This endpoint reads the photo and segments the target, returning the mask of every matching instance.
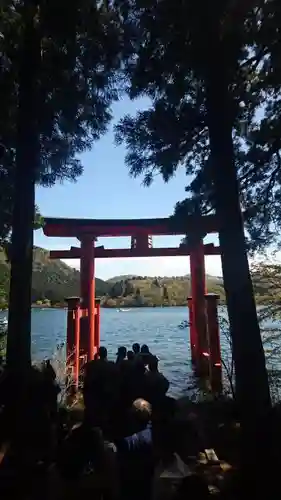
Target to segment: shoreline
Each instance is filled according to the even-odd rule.
[[[100,307],[104,309],[113,309],[117,310],[124,309],[122,310],[140,309],[144,309],[149,308],[153,309],[166,308],[188,307],[187,304],[172,304],[154,305],[150,305],[147,304],[143,305],[128,305],[124,306],[116,305],[115,306],[101,305]],[[45,305],[32,304],[31,309],[40,309],[38,310],[47,309],[63,309],[67,310],[67,305],[65,304],[57,304],[49,305],[43,304]],[[0,312],[8,312],[8,307],[0,308]],[[219,306],[226,306],[226,303],[222,302],[223,303],[219,303]]]
[[[144,305],[128,304],[124,305],[116,304],[114,305],[100,304],[100,307],[104,309],[132,309],[153,308],[169,308],[184,307],[188,307],[186,302],[186,304],[164,304],[160,305],[152,304],[142,304]],[[31,307],[33,309],[67,309],[67,303],[59,303],[57,304],[32,304]],[[266,306],[267,304],[260,301],[256,301],[256,307]],[[222,300],[218,302],[218,306],[226,306],[226,301]],[[8,312],[8,304],[7,306],[0,308],[0,312]]]

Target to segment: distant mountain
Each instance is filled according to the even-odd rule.
[[[96,278],[96,296],[102,299],[101,304],[106,307],[133,307],[182,306],[187,305],[187,298],[191,293],[191,282],[190,275],[169,277],[154,276],[156,277],[134,275],[130,274],[117,276],[105,281]],[[32,291],[32,302],[39,304],[63,304],[67,296],[80,296],[80,272],[59,260],[50,260],[48,251],[35,246],[34,253]],[[6,307],[8,302],[10,266],[3,251],[0,247],[0,308]],[[219,295],[222,303],[225,301],[225,295],[222,278],[206,275],[207,291]],[[258,290],[260,303],[265,290]]]
[[[136,278],[139,275],[130,274],[126,275],[121,275],[112,277],[105,281],[108,283],[113,283],[124,280],[128,280]]]
[[[103,299],[103,306],[111,307],[168,306],[178,306],[187,304],[187,298],[191,293],[191,283],[190,276],[168,277],[155,277],[132,275],[123,275],[114,277],[106,282],[112,286],[106,296]],[[223,279],[207,276],[206,279],[208,292],[215,293],[219,295],[222,301],[226,300],[222,280]]]
[[[50,302],[55,304],[59,303],[63,303],[65,298],[69,296],[80,296],[80,272],[58,260],[53,260],[49,258],[49,251],[36,247],[34,249],[33,273],[32,288],[32,302]],[[4,251],[0,248],[0,302],[6,303],[8,299],[9,283],[10,266],[6,259]],[[111,287],[104,281],[96,278],[96,296],[103,296],[107,294]]]

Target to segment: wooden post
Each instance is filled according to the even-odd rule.
[[[193,365],[196,365],[197,345],[197,338],[195,325],[193,320],[192,301],[192,297],[188,297],[189,318],[190,341],[191,357],[191,361]]]
[[[81,319],[80,310],[80,304],[77,309],[74,312],[74,320],[75,342],[75,348],[74,369],[74,382],[75,390],[78,391],[79,385],[80,363],[80,317]]]
[[[210,379],[212,391],[216,393],[222,393],[222,366],[221,361],[220,338],[219,332],[218,309],[218,303],[219,295],[213,294],[207,294],[206,297],[207,310],[208,324],[209,346],[210,352]]]
[[[100,346],[100,299],[96,299],[95,302],[95,330],[94,328],[95,334],[95,353],[97,352]]]
[[[66,362],[67,368],[73,365],[73,361],[75,363],[77,348],[77,340],[78,342],[78,352],[79,350],[80,324],[80,321],[76,318],[80,317],[80,297],[70,297],[65,299],[68,308],[67,317],[66,355]]]
[[[95,344],[94,332],[95,324],[94,316],[95,306],[95,291],[94,268],[94,237],[89,235],[83,235],[81,238],[81,259],[80,263],[81,277],[81,288],[82,308],[86,311],[81,322],[81,348],[87,355],[88,362],[94,358]]]
[[[203,238],[198,236],[193,238],[190,247],[190,261],[191,279],[192,301],[192,307],[193,321],[196,332],[197,345],[196,354],[196,369],[199,375],[204,377],[209,375],[209,353],[208,338],[205,293],[205,262]]]

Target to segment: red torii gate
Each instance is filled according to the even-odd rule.
[[[217,315],[217,296],[210,294],[206,294],[205,279],[205,255],[220,255],[220,248],[211,244],[203,245],[203,239],[206,234],[218,232],[218,226],[216,215],[204,216],[194,215],[186,218],[184,224],[180,224],[172,218],[140,219],[84,219],[44,218],[44,235],[52,237],[76,237],[81,243],[81,247],[72,247],[68,250],[58,250],[50,252],[50,258],[57,259],[80,259],[81,283],[81,309],[79,299],[68,299],[68,330],[67,347],[68,352],[75,350],[75,374],[78,379],[80,350],[85,352],[88,360],[92,360],[99,345],[99,305],[95,300],[95,258],[108,258],[174,256],[190,256],[191,288],[191,297],[188,302],[190,313],[190,334],[192,358],[199,373],[206,370],[206,357],[212,367],[221,370],[218,326]],[[164,248],[152,248],[152,235],[190,235],[189,244],[182,244],[178,247]],[[107,249],[102,246],[95,247],[95,242],[98,237],[114,237],[127,236],[131,237],[131,248],[119,249]],[[81,316],[81,339],[80,343],[80,314]]]

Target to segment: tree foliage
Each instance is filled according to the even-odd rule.
[[[87,149],[104,133],[111,118],[110,104],[118,97],[116,86],[116,72],[120,65],[120,36],[119,25],[115,17],[100,4],[86,0],[70,2],[49,0],[40,0],[37,11],[36,28],[40,37],[41,54],[40,69],[37,81],[39,108],[37,112],[37,127],[40,144],[39,163],[37,167],[37,183],[46,186],[52,186],[56,181],[74,180],[82,173],[83,167],[78,155]],[[4,238],[10,233],[14,191],[16,147],[16,118],[18,107],[18,88],[21,59],[22,55],[20,49],[24,27],[23,10],[24,2],[16,0],[5,0],[0,7],[0,151],[0,234]]]
[[[49,304],[64,304],[65,298],[69,296],[80,296],[80,272],[68,266],[63,262],[59,260],[51,260],[49,257],[49,252],[41,248],[35,247],[33,254],[32,298],[32,304],[41,300],[42,306],[44,303]],[[0,249],[0,308],[7,308],[9,293],[10,266],[7,260],[4,250]],[[109,292],[110,286],[105,282],[96,278],[95,283],[95,290],[96,296],[103,296]]]
[[[228,29],[227,20],[229,2],[221,0],[208,9],[208,2],[203,0],[197,2],[182,2],[175,7],[169,2],[152,2],[132,1],[130,14],[127,18],[128,29],[134,32],[132,38],[135,51],[138,56],[128,61],[129,93],[133,99],[145,94],[151,98],[151,107],[132,116],[126,115],[116,128],[116,138],[118,143],[124,142],[127,148],[126,161],[133,176],[142,175],[144,184],[149,185],[160,171],[166,183],[181,165],[188,175],[187,198],[176,205],[176,213],[180,216],[187,216],[199,207],[203,215],[214,211],[214,190],[208,167],[210,160],[210,147],[207,118],[205,76],[212,49],[210,34],[210,25],[219,15],[223,40],[223,60],[219,63],[227,68],[230,83],[229,90],[231,99],[235,163],[239,175],[241,199],[251,248],[258,249],[278,240],[281,212],[279,208],[281,195],[280,172],[280,122],[281,103],[279,94],[281,77],[280,55],[281,47],[280,27],[281,17],[281,8],[278,0],[253,4],[240,28],[233,23],[232,29]]]
[[[246,140],[241,136],[241,124],[255,123],[257,110],[263,106],[267,91],[266,83],[258,76],[269,56],[263,49],[269,49],[260,33],[264,25],[263,13],[269,2],[256,6],[256,2],[239,2],[196,0],[174,4],[166,0],[159,2],[131,0],[129,10],[121,1],[128,29],[132,32],[131,38],[136,57],[129,57],[126,65],[129,95],[133,98],[145,95],[151,99],[151,106],[133,116],[125,116],[116,129],[117,142],[125,142],[127,149],[126,161],[133,176],[142,175],[145,184],[150,185],[155,174],[160,173],[166,182],[173,176],[179,166],[183,166],[190,181],[187,191],[189,197],[176,207],[176,213],[183,220],[189,213],[204,214],[216,211],[225,288],[236,367],[236,387],[244,426],[250,431],[250,422],[254,412],[257,419],[269,409],[270,401],[265,361],[246,252],[243,221],[240,207],[238,178],[248,152]],[[251,210],[251,234],[256,234],[257,219]],[[244,208],[250,209],[246,191],[242,197]],[[253,360],[254,368],[249,375],[248,363],[249,355]],[[277,37],[276,30],[269,38],[270,43]],[[262,180],[257,175],[257,183]]]
[[[0,128],[0,137],[4,150],[2,170],[12,182],[13,209],[9,322],[7,344],[7,363],[10,368],[26,375],[30,366],[31,292],[32,287],[33,231],[36,182],[48,186],[65,179],[73,180],[82,173],[82,166],[77,156],[88,148],[104,132],[111,117],[110,108],[112,101],[118,97],[115,85],[115,77],[120,65],[119,25],[110,11],[102,3],[85,0],[75,0],[71,5],[65,1],[59,2],[52,0],[12,0],[3,4],[0,14],[2,67],[0,77],[4,92],[1,97],[7,94],[8,106],[3,99],[3,112]]]
[[[259,314],[262,321],[267,320],[271,321],[280,320],[281,316],[281,265],[277,262],[258,262],[252,266],[252,273],[255,290],[258,303],[262,303],[263,306]]]

